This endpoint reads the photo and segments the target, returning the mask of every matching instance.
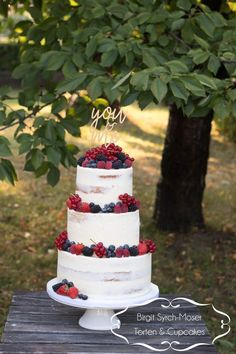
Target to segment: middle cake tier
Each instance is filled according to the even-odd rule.
[[[112,213],[98,213],[98,214],[78,212],[67,208],[67,225],[68,239],[86,245],[90,245],[93,243],[103,242],[104,246],[107,247],[112,244],[117,247],[124,244],[135,245],[139,244],[140,232],[140,223],[139,210],[132,212],[118,214]]]

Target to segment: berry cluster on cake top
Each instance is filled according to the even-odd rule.
[[[92,202],[90,203],[83,202],[81,198],[78,194],[74,194],[72,195],[68,198],[66,203],[68,208],[79,212],[90,213],[119,213],[132,212],[138,210],[140,207],[140,201],[136,199],[132,196],[126,193],[124,194],[119,196],[119,200],[116,204],[112,202],[103,206],[101,206]]]
[[[77,162],[79,166],[88,168],[109,169],[122,169],[131,167],[133,163],[134,159],[127,154],[122,151],[122,148],[112,143],[108,145],[104,144],[100,146],[92,148],[86,152],[84,156],[80,157]]]
[[[94,243],[89,246],[87,246],[81,243],[76,243],[73,241],[69,241],[67,231],[64,231],[59,234],[55,240],[55,244],[58,250],[62,250],[71,253],[71,254],[89,256],[87,257],[95,256],[99,258],[108,258],[119,257],[117,258],[125,257],[143,255],[147,253],[154,253],[156,250],[156,245],[152,240],[148,239],[141,240],[138,245],[131,245],[126,244],[116,247],[112,244],[107,247],[106,248],[102,242]]]

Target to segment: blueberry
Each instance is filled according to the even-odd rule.
[[[95,205],[92,201],[91,203],[89,203],[90,208],[94,206]]]
[[[72,287],[74,287],[74,283],[72,282],[68,282],[68,284],[67,284],[69,288]]]
[[[60,282],[63,284],[68,284],[68,280],[66,279],[64,279]]]
[[[97,246],[94,244],[93,244],[89,247],[92,249],[93,249]]]
[[[111,257],[116,257],[116,254],[113,252],[111,255]]]
[[[107,252],[107,257],[110,258],[112,254],[112,252],[113,251],[109,250]]]
[[[133,246],[129,248],[130,254],[132,256],[137,256],[138,255],[138,251],[137,246]]]
[[[123,249],[129,249],[129,245],[127,244],[126,243],[123,247]]]
[[[113,245],[109,245],[108,249],[112,251],[116,250],[115,249],[115,246]]]
[[[123,164],[123,168],[128,168],[130,166],[127,166],[124,162]]]
[[[87,300],[88,298],[88,296],[83,294],[82,293],[82,298],[83,300]]]
[[[111,202],[109,205],[110,208],[114,208],[115,207],[115,203]]]

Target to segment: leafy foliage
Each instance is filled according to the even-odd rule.
[[[118,100],[123,105],[128,105],[137,100],[142,110],[150,103],[176,104],[189,117],[205,116],[212,108],[219,119],[235,115],[236,49],[236,39],[235,35],[236,21],[231,3],[224,2],[221,12],[212,11],[201,2],[196,0],[160,1],[149,0],[145,1],[92,0],[88,2],[83,0],[55,0],[9,1],[2,3],[0,10],[3,15],[7,15],[8,5],[17,12],[29,14],[18,21],[13,28],[12,34],[20,43],[21,62],[13,71],[12,76],[21,81],[21,89],[17,100],[23,108],[14,111],[6,109],[5,100],[9,99],[10,89],[1,87],[0,130],[16,126],[15,137],[19,145],[19,153],[26,155],[25,170],[34,172],[37,177],[47,173],[47,180],[53,186],[59,179],[59,164],[68,167],[76,164],[75,156],[78,151],[77,147],[66,144],[66,132],[75,136],[80,136],[80,127],[87,123],[92,109],[98,98],[104,98],[111,104]],[[12,164],[7,166],[2,158],[0,178],[13,181],[16,177]],[[0,156],[9,156],[11,150],[6,140],[1,140]],[[42,108],[51,105],[51,113],[47,116],[41,114]],[[87,94],[80,95],[85,89]]]

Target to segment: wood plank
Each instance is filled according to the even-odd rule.
[[[123,345],[118,345],[108,346],[104,345],[96,346],[89,344],[90,345],[68,344],[63,344],[63,346],[60,344],[43,344],[39,343],[29,344],[8,344],[0,344],[0,354],[20,353],[22,354],[26,353],[45,354],[62,354],[76,353],[83,354],[87,353],[100,354],[128,354],[132,353],[143,354],[148,354],[153,353],[149,350],[138,346],[133,346],[125,344]],[[189,353],[194,354],[216,354],[218,353],[214,347],[204,346],[191,350]],[[169,350],[164,352],[167,354],[174,354],[173,350]]]

